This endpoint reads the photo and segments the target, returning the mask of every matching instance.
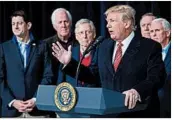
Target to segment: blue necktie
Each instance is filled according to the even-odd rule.
[[[26,68],[27,62],[28,52],[29,50],[28,49],[29,45],[25,44],[21,44],[21,53],[23,58],[24,64],[24,68]]]

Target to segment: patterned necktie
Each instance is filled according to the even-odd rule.
[[[122,57],[122,48],[123,44],[120,42],[116,45],[118,46],[117,49],[114,62],[114,67],[115,71],[116,71],[118,67]]]

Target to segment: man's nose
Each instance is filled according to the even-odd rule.
[[[149,31],[149,29],[148,25],[145,25],[145,30],[148,31]]]
[[[154,37],[156,36],[156,32],[151,32],[151,36]]]
[[[107,23],[106,27],[109,28],[111,27],[110,23]]]
[[[82,36],[84,37],[82,38],[87,38],[87,32],[84,32]]]
[[[17,30],[18,28],[18,24],[16,22],[15,27]]]
[[[66,26],[65,22],[62,22],[61,26],[64,27]]]

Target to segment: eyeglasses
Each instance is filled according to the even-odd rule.
[[[92,31],[81,31],[76,34],[82,35],[86,34],[87,35],[91,35],[92,33]]]

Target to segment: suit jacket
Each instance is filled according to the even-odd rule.
[[[59,71],[57,84],[59,84],[63,82],[67,82],[74,86],[74,87],[78,87],[76,86],[81,87],[98,87],[101,85],[99,84],[92,84],[84,83],[82,86],[81,81],[78,81],[78,86],[75,79],[76,78],[74,78],[67,74],[65,74],[66,79],[64,80],[62,79],[63,77],[62,64],[59,69],[61,69]],[[77,61],[79,62],[80,60],[80,45],[77,45],[73,47],[72,50],[72,58]],[[95,52],[96,51],[91,51],[91,57],[93,57]]]
[[[0,69],[0,81],[3,81],[2,96],[2,117],[15,117],[20,115],[22,113],[20,113],[13,107],[9,107],[8,105],[11,101],[15,99],[20,100],[27,100],[32,98],[35,97],[38,86],[41,82],[41,80],[44,81],[51,81],[53,75],[51,69],[51,65],[50,60],[48,57],[48,53],[46,48],[46,44],[45,44],[41,41],[35,41],[31,34],[30,35],[30,41],[31,39],[30,48],[30,52],[27,62],[28,60],[27,65],[25,69],[24,68],[23,62],[21,56],[20,51],[17,44],[15,35],[11,40],[6,42],[2,44],[0,56],[0,62],[1,60]],[[35,109],[29,114],[34,115],[42,115],[46,112],[42,112],[36,109],[36,106]]]
[[[66,77],[62,72],[60,72],[61,70],[61,65],[59,61],[52,55],[52,43],[56,43],[58,40],[62,46],[66,49],[68,49],[68,46],[73,45],[75,45],[76,44],[74,40],[74,37],[72,36],[70,37],[67,43],[62,42],[58,37],[59,36],[55,35],[53,36],[48,38],[44,40],[47,44],[48,50],[48,54],[51,59],[52,66],[53,76],[54,74],[53,79],[54,80],[50,83],[48,82],[44,84],[51,84],[55,85],[58,84],[58,80],[59,79],[63,80],[65,80],[65,76]],[[59,76],[59,75],[59,72],[61,75]],[[59,78],[58,77],[58,76],[60,77]]]
[[[163,118],[171,118],[171,44],[170,44],[165,60],[164,60],[166,72],[167,72],[167,76],[165,80],[165,83],[162,89],[160,89],[160,92],[162,92],[162,95],[159,94],[160,100],[161,111],[160,116]]]
[[[120,92],[122,92],[134,88],[140,94],[142,102],[146,101],[149,97],[147,110],[136,112],[124,113],[110,117],[159,117],[159,101],[157,92],[160,87],[164,84],[164,80],[166,76],[165,71],[164,64],[162,60],[162,56],[161,53],[162,49],[160,44],[154,41],[136,36],[134,36],[125,53],[115,73],[114,68],[112,62],[112,58],[113,54],[114,46],[116,42],[110,39],[104,40],[98,48],[96,53],[93,59],[90,69],[82,67],[79,77],[80,80],[84,80],[89,83],[93,83],[96,80],[97,76],[100,76],[101,86],[104,88]],[[74,76],[73,68],[76,69],[77,65],[76,61],[72,59],[70,63],[66,67],[64,70],[67,73],[72,76]]]

